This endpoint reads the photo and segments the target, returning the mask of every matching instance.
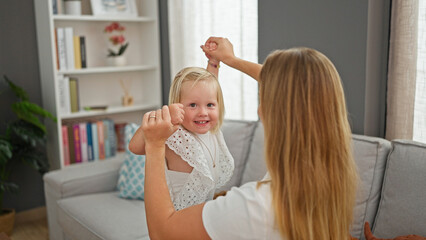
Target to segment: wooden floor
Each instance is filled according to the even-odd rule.
[[[44,240],[49,239],[48,235],[47,220],[45,219],[39,219],[41,220],[37,220],[18,224],[15,225],[11,238],[11,240]]]
[[[46,213],[46,207],[42,207],[22,212],[16,214],[15,223],[14,229],[10,240],[45,240],[49,239],[48,234],[47,220]]]

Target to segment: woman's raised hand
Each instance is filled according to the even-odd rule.
[[[148,112],[144,114],[142,125],[142,129],[144,134],[145,142],[146,146],[150,145],[152,146],[163,147],[167,139],[178,129],[178,125],[172,124],[169,110],[168,106],[163,106],[162,108],[155,111]]]
[[[226,38],[218,37],[210,37],[206,42],[205,44],[201,46],[202,49],[206,56],[210,56],[210,57],[218,60],[223,62],[228,65],[230,65],[230,63],[235,57],[233,50],[233,46],[231,42]]]

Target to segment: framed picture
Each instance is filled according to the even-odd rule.
[[[109,15],[107,16],[115,15],[113,16],[133,17],[137,17],[138,15],[137,8],[135,0],[90,0],[91,2],[92,11],[94,16],[102,16]]]

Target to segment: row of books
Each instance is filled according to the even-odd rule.
[[[87,162],[101,160],[115,156],[117,151],[117,139],[123,139],[123,131],[118,128],[124,128],[125,124],[114,124],[114,121],[110,119],[103,119],[101,120],[96,120],[85,122],[76,122],[62,125],[62,134],[63,156],[65,166],[75,163]],[[119,151],[123,151],[122,147],[120,147]]]
[[[58,82],[59,104],[59,109],[62,114],[68,114],[74,112],[78,112],[80,109],[79,91],[78,84],[78,78],[61,75],[60,74],[57,78]]]
[[[53,15],[54,14],[63,14],[65,12],[64,8],[64,4],[63,0],[52,0]]]
[[[74,35],[74,31],[72,27],[59,27],[55,29],[56,49],[57,69],[62,70],[71,70],[84,68],[88,67],[87,66],[86,43],[85,36],[80,36]]]

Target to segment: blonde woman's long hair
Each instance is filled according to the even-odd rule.
[[[260,76],[260,108],[265,131],[265,156],[268,170],[271,178],[270,182],[275,216],[275,223],[282,236],[290,240],[340,240],[349,238],[349,232],[353,217],[357,180],[357,170],[352,156],[351,141],[351,132],[347,117],[344,94],[339,75],[334,66],[328,58],[319,52],[309,48],[292,48],[294,49],[276,51],[270,54],[264,63]]]
[[[182,96],[181,97],[182,91],[182,86],[184,82],[193,82],[193,87],[200,81],[204,81],[208,82],[211,86],[215,88],[217,92],[217,97],[219,112],[218,121],[217,125],[210,130],[213,133],[215,133],[222,127],[225,111],[223,95],[220,85],[217,78],[212,74],[205,69],[197,67],[187,67],[178,72],[175,77],[171,85],[169,95],[169,105],[175,103],[180,103]]]

